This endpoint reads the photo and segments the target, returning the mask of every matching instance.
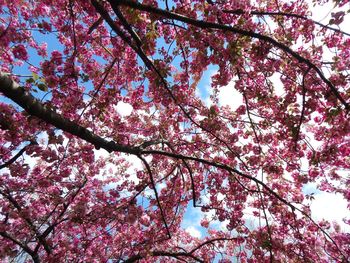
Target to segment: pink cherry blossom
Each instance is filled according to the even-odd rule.
[[[337,210],[322,203],[322,209],[328,209],[329,218],[318,218],[315,208],[323,194],[340,197],[349,212],[350,127],[349,116],[350,107],[349,64],[350,34],[344,30],[349,15],[345,1],[316,0],[311,4],[302,0],[252,1],[156,1],[41,0],[35,1],[4,0],[0,2],[0,262],[250,262],[349,262],[349,217],[333,219]],[[314,20],[311,13],[326,7],[328,2],[334,7],[325,21]]]

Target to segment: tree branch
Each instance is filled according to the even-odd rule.
[[[9,160],[1,165],[0,166],[0,170],[6,167],[7,167],[15,162],[26,150],[29,146],[33,145],[37,145],[37,142],[33,141],[31,141],[30,144],[29,144],[25,146],[15,155]]]
[[[331,27],[327,25],[323,24],[305,16],[297,14],[292,13],[278,12],[258,11],[251,11],[247,14],[261,16],[281,16],[297,18],[299,19],[311,21],[312,22],[323,28],[324,28],[343,34],[347,36],[350,36],[350,34],[339,29]],[[239,9],[235,10],[224,10],[221,12],[237,15],[241,15],[245,13],[243,10]]]
[[[158,15],[167,18],[172,19],[186,23],[200,28],[207,29],[217,29],[230,32],[244,36],[255,38],[269,43],[295,58],[298,61],[305,64],[309,67],[313,69],[322,80],[328,87],[335,96],[343,105],[348,113],[350,110],[350,105],[346,101],[341,95],[333,84],[330,80],[326,78],[322,71],[314,64],[310,60],[305,58],[284,44],[277,41],[271,37],[264,35],[251,31],[246,30],[231,26],[194,19],[175,13],[151,6],[128,0],[118,0],[117,4],[127,6],[139,10]]]
[[[150,177],[150,179],[155,195],[156,200],[161,214],[162,220],[164,224],[167,231],[167,236],[168,234],[169,239],[171,239],[171,234],[167,223],[166,220],[165,214],[160,202],[159,196],[157,191],[156,186],[154,179],[153,174],[149,165],[147,161],[140,155],[137,157],[142,161],[145,166],[148,173]]]
[[[297,150],[297,143],[299,139],[300,132],[302,123],[304,118],[305,112],[305,102],[306,104],[305,98],[306,94],[305,79],[310,69],[309,67],[306,72],[303,74],[302,83],[302,108],[299,123],[297,127],[297,131],[295,137],[295,150]]]
[[[78,137],[94,145],[97,149],[102,148],[110,152],[114,151],[138,155],[139,149],[119,144],[112,141],[108,141],[96,135],[87,129],[79,125],[74,122],[64,118],[48,107],[44,105],[23,88],[21,87],[8,76],[0,71],[0,91],[7,97],[15,102],[30,114],[62,130]]]
[[[34,263],[39,263],[41,262],[39,257],[37,253],[36,253],[32,250],[25,244],[22,243],[6,232],[4,231],[0,231],[0,236],[11,241],[15,244],[22,248],[22,249],[32,257]]]
[[[178,252],[160,251],[152,251],[154,252],[150,252],[150,255],[154,257],[160,257],[158,256],[168,257],[172,257],[180,260],[180,257],[189,257],[193,259],[198,262],[204,263],[204,261],[197,257],[191,254],[191,252],[188,253],[184,252]],[[142,255],[138,254],[138,255],[133,256],[126,260],[122,262],[124,263],[129,263],[136,262],[144,258]]]
[[[10,193],[6,193],[2,191],[0,191],[0,194],[6,198],[17,210],[21,216],[35,235],[38,240],[38,241],[44,248],[47,253],[47,254],[51,254],[52,248],[51,250],[51,246],[47,243],[46,239],[42,237],[40,233],[34,224],[28,216],[22,213],[22,208],[18,202],[13,198]]]

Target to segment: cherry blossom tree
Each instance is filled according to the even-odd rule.
[[[256,1],[120,0],[1,0],[0,5],[0,202],[0,257],[3,262],[244,262],[348,262],[350,258],[350,234],[336,222],[315,219],[310,208],[314,196],[304,191],[306,185],[315,184],[318,191],[341,194],[349,203],[350,133],[349,111],[350,107],[350,34],[341,30],[349,10],[349,1],[333,0],[329,20],[321,22],[312,19],[312,8],[324,6],[329,0]],[[203,232],[200,236],[191,235],[183,226],[187,212],[199,210],[201,220],[193,223]],[[224,87],[236,92],[230,105],[220,103],[220,94]],[[209,87],[209,97],[201,96],[205,84]],[[350,224],[348,217],[343,224]]]

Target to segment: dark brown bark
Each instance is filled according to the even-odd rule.
[[[119,144],[112,141],[108,141],[96,135],[87,129],[78,124],[63,117],[51,109],[40,102],[29,93],[25,89],[21,87],[8,76],[4,73],[0,73],[0,91],[7,97],[19,105],[27,112],[31,115],[36,117],[62,130],[78,137],[92,144],[97,148],[102,148],[110,152],[117,151],[132,154],[138,154],[139,150],[135,147],[131,147]]]

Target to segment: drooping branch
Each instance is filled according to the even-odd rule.
[[[22,91],[19,95],[11,90],[3,93],[0,80],[0,107],[4,109],[4,118],[0,118],[1,149],[7,156],[0,159],[0,167],[6,163],[11,172],[1,176],[0,202],[4,204],[0,235],[4,260],[50,261],[71,247],[67,260],[132,262],[149,261],[207,262],[219,259],[223,261],[253,259],[272,262],[277,258],[287,261],[346,261],[348,256],[344,231],[330,228],[327,220],[317,222],[312,219],[313,213],[307,203],[313,198],[301,191],[304,184],[322,177],[342,182],[344,176],[338,176],[337,170],[346,168],[346,147],[344,133],[347,111],[314,69],[268,42],[223,29],[199,27],[188,23],[119,4],[132,1],[198,20],[225,25],[268,36],[285,45],[315,65],[335,87],[349,105],[350,98],[346,92],[348,85],[342,53],[346,48],[345,37],[297,17],[252,14],[263,0],[237,15],[223,13],[225,1],[205,0],[197,5],[189,1],[104,0],[90,0],[83,3],[67,0],[62,7],[54,1],[29,16],[39,23],[20,23],[28,10],[35,10],[42,5],[41,0],[25,2],[22,9],[0,10],[5,15],[0,37],[4,45],[3,70]],[[340,52],[338,61],[324,63],[318,58],[322,45],[302,46],[305,41],[311,45],[310,38],[302,38],[297,47],[292,44],[303,36],[315,35],[328,44],[333,35],[340,38],[332,47]],[[194,208],[203,213],[199,224],[209,232],[204,236],[185,226],[186,217]],[[61,40],[57,51],[47,53],[33,31]],[[309,144],[314,136],[326,143],[340,145],[341,151],[326,148],[318,154]],[[277,0],[267,11],[275,12],[290,8],[286,0]],[[309,136],[301,134],[303,125],[310,120],[310,111],[316,111]],[[34,131],[46,146],[21,149],[34,138]],[[43,97],[33,87],[47,82],[52,89]],[[344,192],[344,185],[326,185],[331,193]],[[298,163],[301,155],[311,162],[306,172]],[[275,31],[264,24],[265,19],[273,19],[279,29]],[[37,74],[21,74],[21,62]],[[307,14],[307,5],[292,6],[301,14]],[[310,27],[301,32],[293,30],[293,23]],[[245,72],[241,79],[234,77],[236,66]],[[213,83],[206,91],[202,89],[207,76]],[[46,61],[33,61],[33,50]],[[27,158],[33,158],[30,168],[17,166],[28,162]],[[94,147],[110,151],[108,155],[94,151]],[[344,17],[340,12],[334,15],[337,24]],[[232,95],[232,89],[239,90],[243,98]],[[293,144],[307,143],[293,152]],[[90,183],[81,186],[82,174]],[[155,189],[152,196],[147,195],[148,187]],[[10,19],[14,20],[7,31],[6,26]],[[224,228],[216,227],[219,221],[224,223]],[[247,215],[260,221],[252,223]],[[143,159],[145,165],[139,162],[135,156]],[[51,129],[58,130],[59,134],[50,133]],[[219,88],[227,83],[227,90]],[[13,118],[7,118],[7,114],[15,114]],[[263,167],[267,175],[258,171]],[[306,231],[310,238],[302,238]],[[345,74],[336,74],[338,68]],[[309,73],[301,79],[307,68]]]
[[[257,39],[269,43],[285,52],[301,63],[305,64],[310,68],[314,70],[317,74],[328,87],[335,96],[343,105],[348,112],[350,111],[350,106],[347,102],[341,95],[334,85],[323,73],[317,66],[308,59],[299,54],[293,50],[289,47],[269,36],[235,27],[227,25],[199,20],[184,16],[180,14],[175,13],[165,10],[151,6],[128,0],[118,0],[116,4],[127,6],[132,8],[150,13],[155,14],[162,17],[179,21],[199,28],[206,29],[215,29],[230,32],[241,35]]]
[[[212,136],[221,143],[223,143],[227,148],[231,152],[238,158],[243,165],[247,168],[247,166],[237,153],[230,146],[226,141],[222,139],[213,132],[198,123],[178,100],[170,88],[169,84],[159,70],[154,64],[147,56],[140,45],[138,45],[138,37],[131,33],[131,39],[116,25],[110,16],[107,11],[99,2],[95,0],[91,0],[92,3],[96,9],[96,10],[105,20],[116,34],[126,43],[134,50],[144,63],[148,69],[156,73],[163,87],[167,92],[174,102],[181,110],[188,119],[196,126],[206,132]],[[124,17],[121,21],[125,27],[130,29],[128,31],[133,30]],[[116,5],[114,2],[110,4],[116,9]]]
[[[193,156],[189,156],[177,153],[163,151],[161,150],[143,150],[142,148],[119,144],[112,141],[108,141],[100,137],[87,129],[72,121],[68,120],[62,116],[41,103],[22,87],[21,87],[8,76],[6,74],[0,73],[0,92],[18,104],[30,114],[37,117],[46,122],[58,128],[92,144],[97,148],[102,148],[110,152],[118,152],[130,154],[138,156],[147,155],[157,155],[166,156],[175,159],[192,161],[234,173],[242,177],[250,180],[263,187],[269,195],[275,198],[293,210],[291,211],[298,211],[311,221],[336,247],[340,253],[344,254],[332,237],[321,227],[306,213],[289,202],[274,191],[265,183],[252,176],[227,165],[213,161]]]
[[[341,254],[345,257],[344,253],[339,247],[332,237],[321,227],[312,219],[312,217],[282,197],[274,191],[267,185],[265,183],[254,177],[244,173],[234,168],[224,164],[204,159],[198,158],[193,156],[189,156],[167,152],[156,150],[149,150],[147,151],[142,151],[142,154],[148,154],[157,155],[157,154],[170,157],[176,159],[190,160],[207,165],[231,172],[232,172],[244,178],[250,179],[250,180],[263,187],[268,193],[268,194],[272,196],[287,206],[291,208],[292,212],[298,211],[304,216],[310,220],[325,236],[332,242]]]
[[[147,161],[142,156],[138,156],[138,157],[143,163],[150,177],[150,181],[152,185],[157,203],[158,206],[161,213],[162,220],[166,229],[168,237],[171,238],[171,234],[167,223],[165,214],[160,201],[158,192],[156,188],[155,180],[154,179],[153,174],[149,165]]]

